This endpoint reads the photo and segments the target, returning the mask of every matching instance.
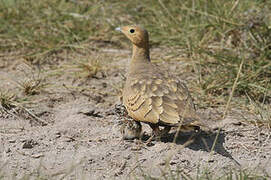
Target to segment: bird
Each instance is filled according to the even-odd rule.
[[[123,140],[132,140],[138,138],[140,138],[142,135],[142,125],[139,123],[141,122],[129,120],[124,120],[126,121],[123,121],[122,125],[120,131],[121,129],[121,133],[123,137]]]
[[[196,110],[193,100],[187,87],[184,81],[177,77],[172,75],[167,71],[163,71],[156,65],[151,62],[150,57],[149,35],[147,30],[138,25],[130,25],[116,28],[116,30],[120,31],[132,42],[132,56],[129,63],[126,75],[126,79],[122,94],[123,103],[130,117],[139,124],[142,122],[148,124],[152,129],[152,137],[161,137],[169,132],[172,127],[180,127],[181,130],[193,130],[198,129],[202,124],[202,119]],[[136,135],[140,134],[137,129],[134,133]],[[165,127],[161,130],[159,127]]]

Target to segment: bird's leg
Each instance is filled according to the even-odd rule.
[[[146,142],[147,145],[151,142],[154,137],[157,136],[155,137],[159,136],[160,132],[159,125],[155,124],[149,124],[153,131],[152,130],[152,135],[150,137]]]
[[[159,125],[155,124],[150,124],[150,126],[153,130],[151,137],[147,140],[147,144],[149,144],[152,140],[155,136],[155,139],[158,141],[160,141],[160,138],[165,135],[168,134],[169,130],[170,132],[171,127],[169,126],[165,126],[163,130],[161,130],[159,129]]]
[[[160,134],[160,132],[159,125],[155,124],[150,124],[151,129],[152,127],[153,133],[155,136],[159,136]]]
[[[169,132],[171,128],[170,126],[165,126],[163,130],[160,132],[161,136],[163,136],[169,133]]]

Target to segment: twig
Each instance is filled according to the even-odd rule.
[[[239,0],[237,0],[234,4],[230,11],[231,14],[234,10],[235,10],[239,3]]]
[[[75,93],[71,90],[71,89],[66,86],[67,85],[63,83],[63,85],[62,83],[63,87],[69,91],[74,99],[75,101],[76,99]]]
[[[19,107],[23,109],[25,111],[33,118],[38,122],[42,124],[43,126],[48,125],[48,124],[49,123],[44,120],[38,117],[34,114],[31,112],[26,108],[22,106],[18,106],[20,105],[16,106]]]
[[[230,96],[227,102],[226,108],[223,115],[223,120],[227,114],[231,100],[233,96],[235,89],[237,85],[237,83],[239,79],[242,68],[244,61],[244,57],[243,57],[239,67],[239,69],[236,77],[231,91]]]
[[[129,175],[143,162],[147,159],[142,159],[140,160],[135,164],[133,168],[131,168],[130,172],[127,174]]]
[[[229,106],[235,90],[237,83],[239,79],[242,68],[244,61],[244,57],[242,57],[242,60],[240,64],[239,69],[237,74],[233,85],[232,88],[229,99],[228,99],[227,103],[222,119],[224,119],[227,114]],[[214,149],[220,133],[221,129],[221,127],[219,128],[217,133],[213,144],[211,150],[209,158],[212,154],[213,156]]]

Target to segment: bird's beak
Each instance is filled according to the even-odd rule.
[[[121,31],[121,27],[118,27],[114,29],[117,31]]]

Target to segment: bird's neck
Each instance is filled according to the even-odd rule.
[[[133,44],[133,50],[132,59],[130,64],[132,65],[134,63],[143,63],[150,62],[149,49],[148,45],[144,47],[139,47]]]
[[[151,65],[149,53],[149,49],[148,47],[144,48],[138,47],[134,45],[133,46],[133,51],[132,58],[129,64],[127,73],[132,74],[142,74],[142,70],[150,65]]]

